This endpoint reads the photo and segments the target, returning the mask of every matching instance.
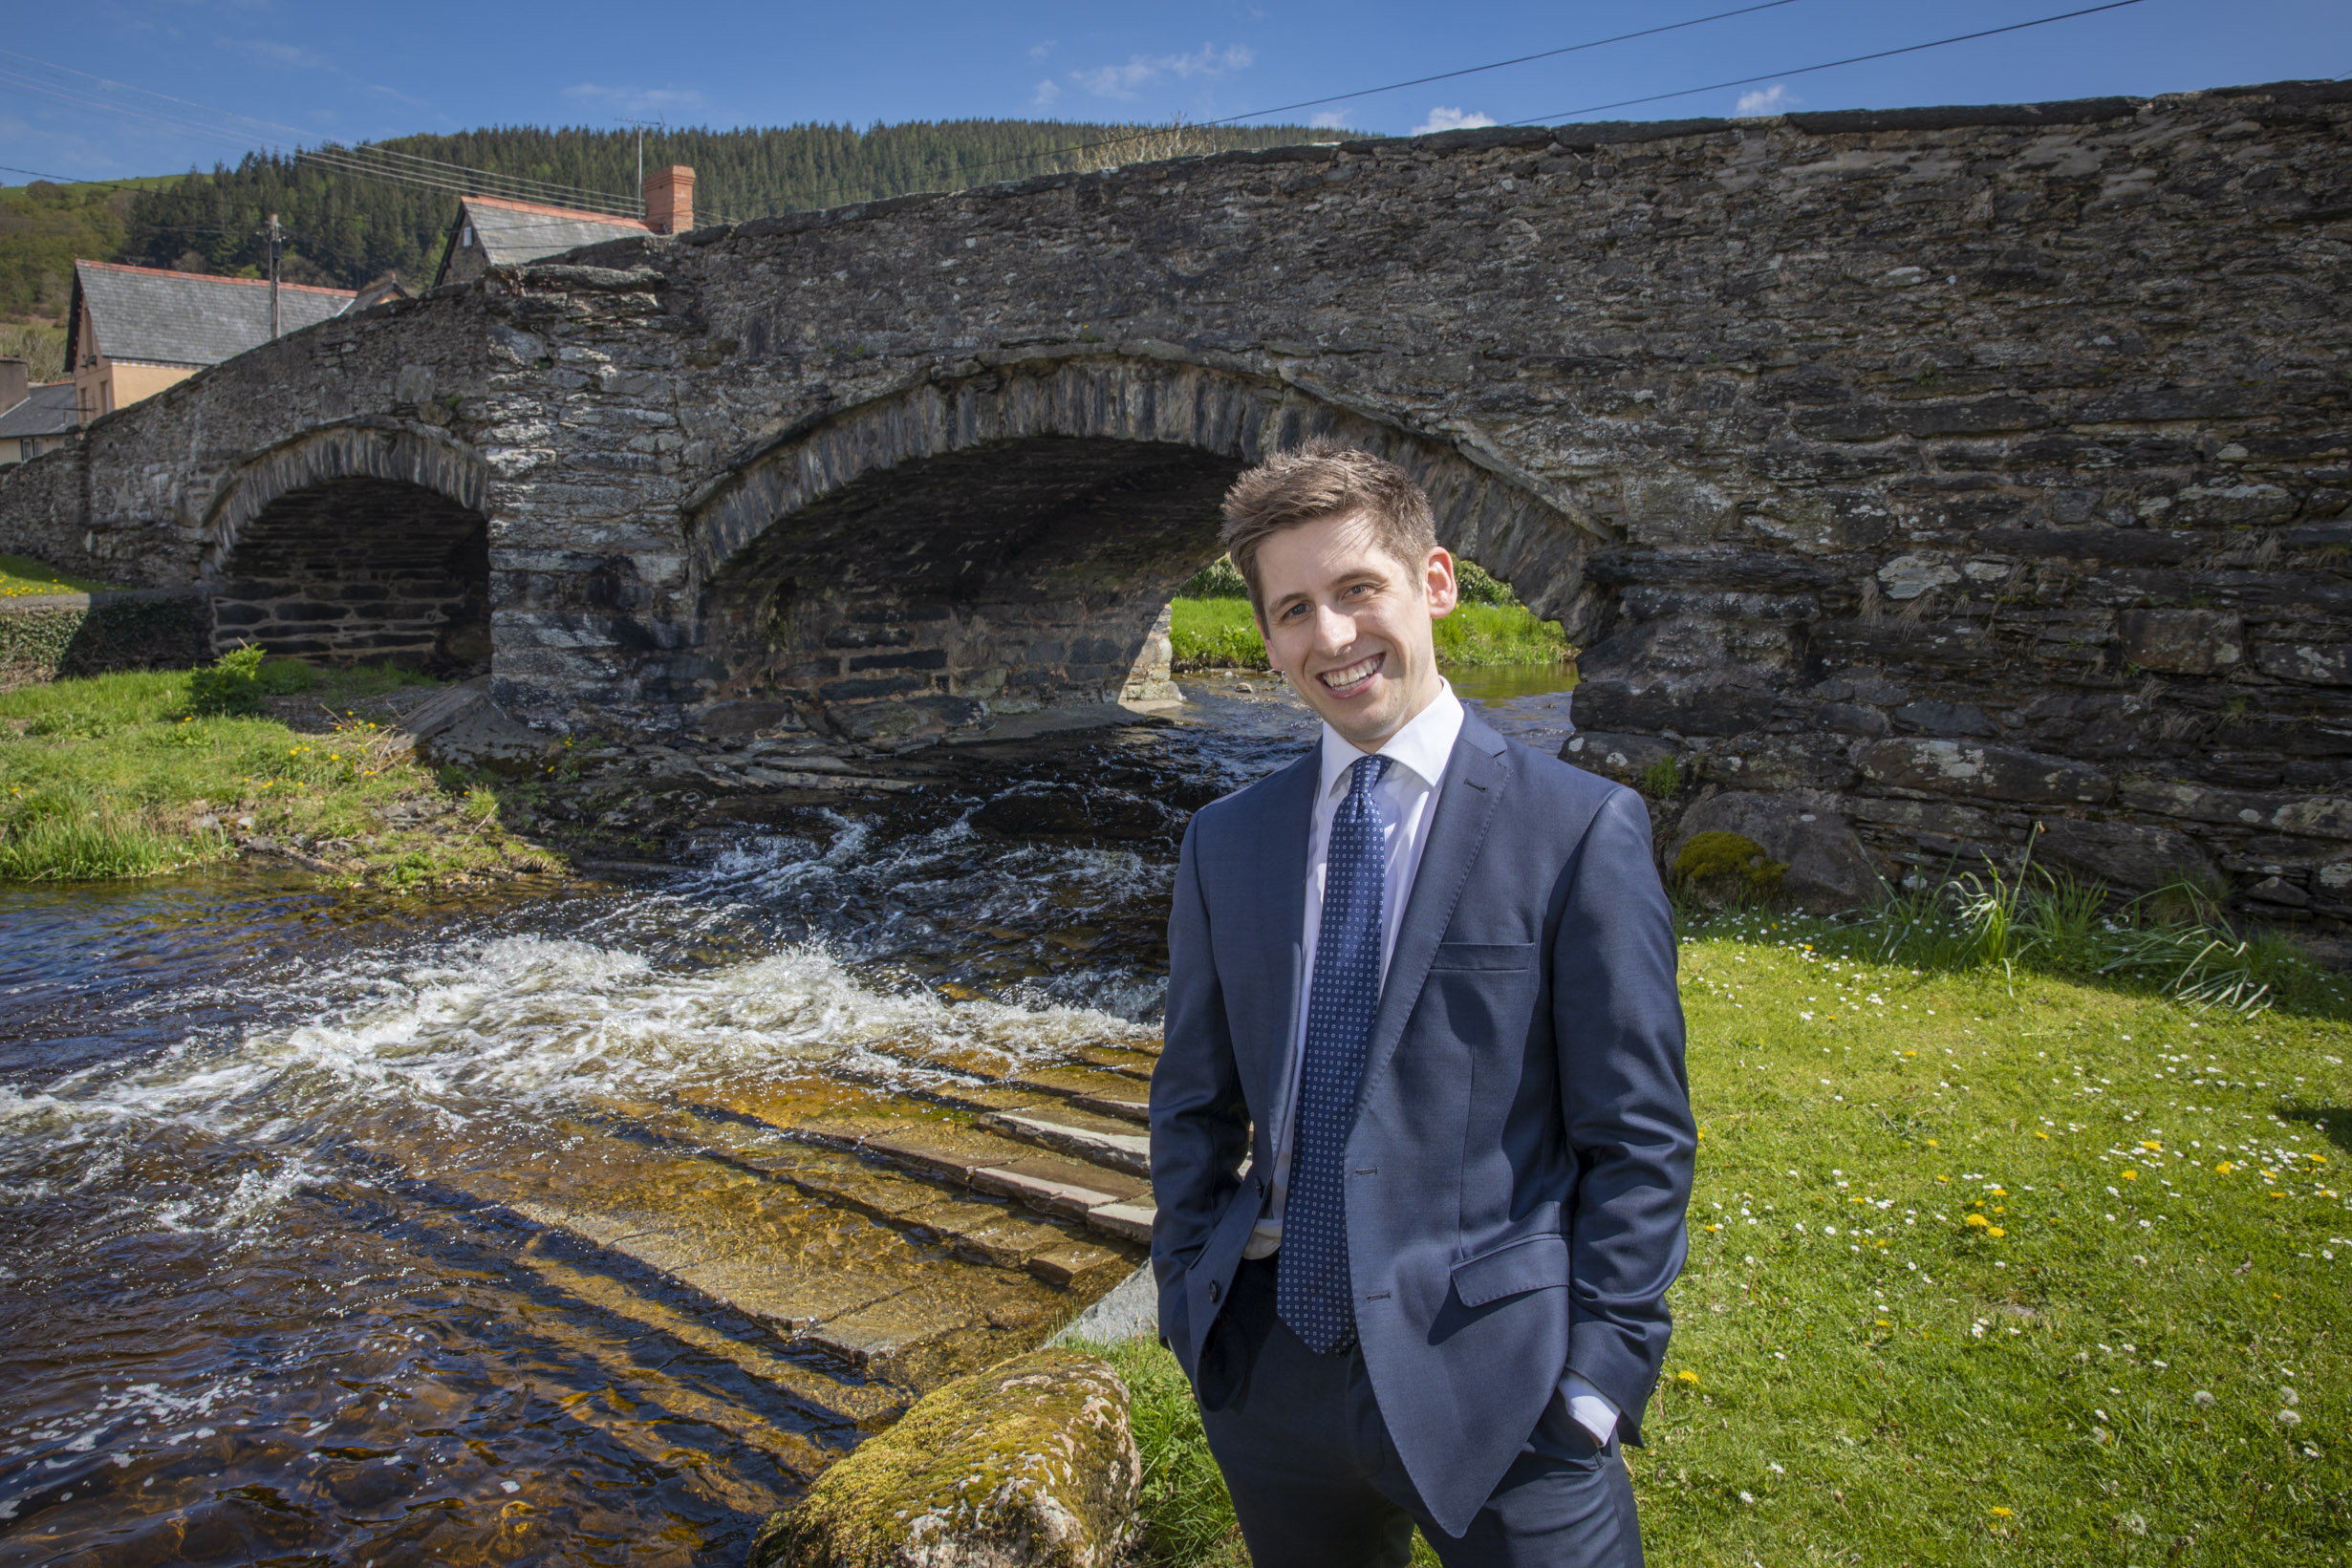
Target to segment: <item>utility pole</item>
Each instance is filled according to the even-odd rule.
[[[268,229],[270,301],[270,337],[274,341],[280,334],[280,313],[279,297],[280,265],[282,250],[282,233],[278,214],[273,212],[270,217]]]

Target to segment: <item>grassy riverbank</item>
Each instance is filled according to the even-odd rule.
[[[1565,636],[1556,623],[1540,621],[1521,605],[1463,605],[1435,625],[1436,647],[1441,664],[1456,666],[1561,662],[1571,655]],[[1176,670],[1184,672],[1221,668],[1267,670],[1267,657],[1247,598],[1219,598],[1173,600],[1172,637]]]
[[[1436,651],[1441,663],[1451,667],[1561,663],[1575,654],[1559,624],[1540,620],[1521,603],[1511,588],[1468,560],[1457,562],[1460,602],[1454,613],[1435,624]],[[1223,669],[1266,670],[1269,666],[1243,579],[1228,559],[1221,558],[1185,583],[1172,605],[1172,640],[1176,669],[1179,672]]]
[[[2352,1493],[2352,1218],[2343,1191],[2352,1140],[2352,1019],[2335,978],[2269,955],[2270,1007],[2252,1016],[2183,1004],[2166,987],[1980,962],[1953,948],[1882,960],[1890,928],[1729,913],[1687,928],[1682,957],[1694,1096],[1703,1130],[1688,1266],[1672,1293],[1675,1340],[1633,1469],[1651,1561],[1742,1567],[1759,1562],[2315,1565],[2345,1561],[2352,1532],[2340,1503]],[[1154,1548],[1162,1563],[1243,1561],[1174,1362],[1146,1341],[1118,1353],[1138,1393],[1137,1429],[1151,1448]]]
[[[75,577],[58,571],[31,557],[0,554],[0,598],[19,598],[73,592],[96,592],[109,590],[117,586],[97,580]]]
[[[407,747],[366,715],[371,706],[427,680],[409,672],[381,669],[326,670],[277,660],[224,693],[218,672],[136,672],[57,681],[0,694],[0,881],[55,881],[143,876],[244,853],[265,854],[356,880],[400,886],[446,883],[516,870],[554,869],[552,859],[500,827],[497,795],[486,785],[455,793],[410,757]]]

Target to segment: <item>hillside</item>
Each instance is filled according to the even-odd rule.
[[[29,358],[36,379],[56,379],[63,366],[61,327],[69,306],[74,257],[114,258],[121,249],[134,204],[144,186],[176,183],[177,176],[142,181],[75,183],[33,183],[25,186],[0,187],[0,354]]]
[[[428,283],[457,205],[455,193],[346,174],[275,155],[249,155],[238,164],[160,181],[147,189],[44,184],[0,189],[0,320],[62,323],[71,290],[70,262],[75,255],[227,274],[257,275],[267,263],[262,227],[275,211],[290,233],[284,275],[291,281],[356,287],[388,272]],[[1182,154],[1289,143],[1331,135],[1296,126],[1232,128],[1122,127],[1046,120],[961,120],[852,127],[816,124],[766,129],[672,131],[645,142],[646,164],[680,162],[696,167],[698,214],[731,220]],[[391,152],[627,197],[637,186],[637,143],[634,131],[500,127],[449,136],[418,136],[376,144]],[[1110,146],[1085,148],[1111,138],[1131,138]]]

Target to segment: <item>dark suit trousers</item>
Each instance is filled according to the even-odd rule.
[[[1409,1561],[1412,1527],[1417,1522],[1448,1568],[1640,1568],[1642,1559],[1634,1500],[1616,1441],[1598,1449],[1558,1396],[1463,1537],[1445,1536],[1432,1521],[1390,1438],[1360,1349],[1318,1356],[1280,1321],[1276,1308],[1276,1258],[1241,1263],[1227,1303],[1205,1346],[1197,1389],[1209,1443],[1228,1485],[1252,1559],[1262,1568],[1401,1568]]]

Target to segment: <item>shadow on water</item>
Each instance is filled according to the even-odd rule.
[[[961,1354],[1001,1354],[1042,1336],[1063,1293],[892,1216],[891,1176],[784,1131],[713,1155],[664,1142],[679,1105],[751,1106],[754,1133],[801,1112],[939,1118],[921,1085],[977,1059],[1032,1068],[1156,1032],[1168,881],[1190,812],[1297,754],[1315,725],[1286,694],[1238,694],[1203,682],[1174,723],[937,754],[924,788],[876,799],[731,796],[680,848],[677,871],[639,888],[550,880],[442,899],[334,893],[297,876],[238,871],[0,894],[0,1563],[210,1561],[732,1563],[761,1516],[957,1362],[845,1362],[800,1327],[864,1300],[955,1300],[967,1278],[990,1294]],[[749,1315],[610,1249],[557,1214],[634,1214],[810,1307]],[[1553,750],[1566,725],[1552,689],[1480,695],[1504,728]]]

